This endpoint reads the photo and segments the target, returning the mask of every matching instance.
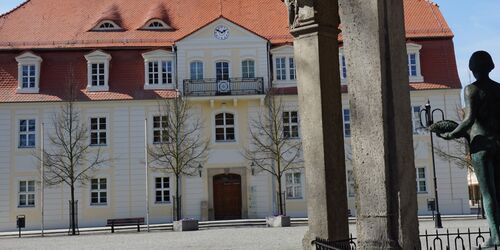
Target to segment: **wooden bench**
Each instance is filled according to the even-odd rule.
[[[111,226],[111,232],[114,233],[114,227],[117,226],[126,226],[137,225],[137,231],[140,232],[140,225],[143,225],[144,223],[144,218],[142,217],[140,218],[126,218],[112,219],[108,219],[107,221],[107,225],[105,226]]]

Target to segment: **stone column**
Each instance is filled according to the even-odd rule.
[[[342,26],[348,71],[348,82],[351,111],[352,159],[356,184],[357,230],[359,249],[421,249],[418,234],[416,187],[412,128],[410,113],[410,102],[403,9],[403,0],[339,0]]]
[[[297,70],[299,107],[307,187],[309,229],[305,236],[303,241],[305,249],[310,249],[312,240],[316,237],[333,240],[348,239],[348,234],[346,180],[343,131],[341,96],[338,55],[338,2],[333,0],[300,0],[296,1],[286,1],[289,8],[291,33],[295,38],[294,42],[295,58]]]

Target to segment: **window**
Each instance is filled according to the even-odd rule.
[[[142,29],[155,30],[168,30],[172,28],[163,21],[159,19],[153,19],[149,21],[142,27]]]
[[[19,121],[19,147],[22,148],[31,148],[35,147],[36,137],[36,120],[34,119],[23,119]]]
[[[109,20],[104,20],[97,24],[93,30],[96,31],[106,31],[121,30],[121,28],[118,24],[113,21]]]
[[[350,118],[350,110],[348,109],[344,109],[343,112],[344,130],[344,136],[346,137],[350,137],[351,135]]]
[[[153,119],[153,143],[161,143],[168,142],[169,140],[167,128],[168,128],[168,121],[167,116],[154,116]]]
[[[291,80],[295,80],[296,78],[296,71],[295,66],[294,59],[295,58],[291,57],[289,59],[289,79]]]
[[[91,179],[91,205],[103,205],[107,204],[107,179],[105,178],[94,178],[96,179]]]
[[[422,130],[421,128],[420,117],[420,113],[421,107],[419,106],[413,106],[412,109],[412,123],[413,133],[416,134],[420,134]]]
[[[230,113],[220,113],[215,116],[215,136],[216,142],[222,142],[235,141],[235,126],[234,115]]]
[[[84,56],[87,61],[87,90],[92,91],[108,91],[109,89],[108,83],[109,75],[109,63],[111,59],[111,56],[99,50],[98,50]]]
[[[155,202],[158,203],[169,203],[170,201],[170,181],[169,177],[156,177],[155,180]]]
[[[424,79],[421,72],[420,55],[420,51],[422,47],[421,45],[412,43],[408,43],[407,46],[408,71],[408,73],[410,82],[422,82],[425,80]]]
[[[350,197],[354,197],[355,195],[355,185],[353,172],[352,170],[348,170],[347,173],[347,182],[348,188],[347,186],[348,192],[348,196]]]
[[[38,93],[39,91],[40,68],[42,60],[42,58],[33,54],[34,53],[27,52],[15,58],[18,63],[18,84],[17,93]]]
[[[168,52],[164,50],[157,50],[149,52],[142,54],[145,61],[144,67],[145,69],[145,82],[144,89],[169,89],[173,88],[173,84],[175,80],[174,58],[175,56],[173,52]]]
[[[278,57],[280,58],[276,58],[276,79],[279,80],[286,80],[286,57]]]
[[[347,71],[346,60],[344,55],[341,55],[340,60],[340,68],[341,80],[343,80],[347,79]]]
[[[106,119],[105,117],[101,117],[99,118],[91,118],[91,123],[90,136],[91,140],[90,144],[92,145],[99,146],[106,145],[107,143],[107,136]]]
[[[222,62],[216,62],[216,78],[217,82],[222,81],[229,81],[229,63],[224,61]]]
[[[19,184],[19,207],[31,207],[35,206],[35,181],[31,180],[32,181],[20,181]]]
[[[302,199],[302,188],[301,173],[299,172],[295,172],[291,173],[287,173],[285,174],[286,182],[286,198],[289,199]]]
[[[299,138],[299,131],[298,116],[298,112],[296,111],[286,111],[288,112],[283,112],[282,116],[283,120],[283,136],[286,138]]]
[[[424,167],[418,167],[417,170],[416,175],[417,173],[417,192],[419,193],[423,193],[427,192],[426,172],[426,168]]]
[[[244,60],[242,63],[242,78],[255,78],[255,62],[252,60]]]
[[[173,82],[173,72],[172,61],[154,61],[148,63],[148,84],[151,85],[168,84],[172,84]]]
[[[199,61],[195,61],[190,63],[190,79],[193,80],[202,80],[203,78],[203,62]]]

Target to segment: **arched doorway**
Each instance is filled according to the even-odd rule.
[[[214,215],[215,219],[218,220],[241,219],[242,209],[242,201],[241,180],[241,176],[237,174],[221,174],[213,177],[213,193]]]

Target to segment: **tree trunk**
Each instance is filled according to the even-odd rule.
[[[75,204],[75,191],[74,184],[72,184],[71,187],[71,233],[72,235],[76,235],[76,225]]]
[[[279,215],[285,215],[283,211],[284,211],[283,206],[282,186],[282,182],[281,177],[279,177],[277,178],[278,186],[278,199]]]
[[[176,207],[176,216],[175,220],[179,220],[182,218],[181,211],[181,203],[180,186],[180,176],[178,175],[175,176],[176,186],[176,201],[175,199]]]

